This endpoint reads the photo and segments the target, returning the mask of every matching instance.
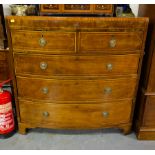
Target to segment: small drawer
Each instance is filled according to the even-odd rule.
[[[104,52],[103,50],[109,51],[110,50],[118,50],[116,51],[125,50],[140,50],[142,49],[143,39],[142,41],[143,36],[142,33],[130,32],[118,32],[120,33],[114,32],[108,32],[110,33],[102,32],[81,32],[79,36],[79,51],[84,53],[87,52]]]
[[[111,4],[94,4],[94,8],[93,12],[96,13],[105,13],[112,14],[113,12],[113,5]]]
[[[16,50],[27,51],[36,51],[44,53],[46,52],[55,53],[74,53],[75,51],[75,39],[76,35],[75,32],[64,32],[40,31],[13,31],[11,32],[12,38],[12,44],[14,52],[16,52]]]
[[[94,100],[101,100],[99,101],[108,100],[121,99],[128,98],[132,98],[134,94],[137,79],[135,78],[129,78],[107,79],[96,79],[92,78],[92,79],[88,78],[82,79],[47,79],[35,78],[17,77],[17,80],[18,94],[20,98],[26,98],[43,100],[62,101],[74,101],[85,100],[89,101]]]
[[[102,104],[103,103],[95,103],[97,104],[89,103],[85,104],[84,102],[81,104],[77,103],[71,104],[70,103],[66,104],[59,104],[39,102],[39,100],[36,104],[33,102],[20,100],[19,102],[20,112],[21,122],[27,123],[31,123],[39,127],[46,127],[63,128],[70,129],[75,128],[79,129],[90,128],[97,128],[101,127],[101,128],[105,125],[113,125],[121,123],[127,123],[130,121],[130,117],[131,109],[132,105],[130,100],[118,101],[106,103]]]
[[[14,59],[16,74],[25,74],[42,75],[47,76],[68,75],[74,75],[72,76],[79,75],[85,76],[92,75],[115,75],[122,74],[120,75],[131,74],[137,74],[138,67],[139,61],[139,54],[118,55],[110,55],[100,56],[102,55],[94,56],[75,56],[54,55],[56,56],[35,55],[15,54]]]
[[[62,12],[67,13],[92,13],[93,7],[92,5],[88,4],[66,4],[62,5]]]
[[[60,4],[41,4],[40,7],[40,12],[43,13],[61,13],[61,8],[62,8]]]

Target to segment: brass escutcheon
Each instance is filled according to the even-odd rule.
[[[116,45],[116,39],[112,38],[109,42],[109,46],[112,48],[114,48]]]
[[[103,117],[107,118],[109,116],[109,112],[102,112]]]
[[[47,67],[48,66],[46,62],[40,62],[40,68],[43,70],[45,70]]]
[[[105,95],[106,94],[110,94],[112,92],[112,88],[110,87],[106,87],[104,90]]]
[[[39,44],[42,48],[43,47],[48,43],[46,41],[42,36],[39,40]]]
[[[49,113],[47,112],[43,112],[43,116],[46,117],[50,116],[49,115]]]
[[[46,87],[42,88],[42,90],[43,94],[47,94],[49,90],[47,89],[49,88]]]
[[[107,70],[111,71],[113,69],[113,65],[110,63],[109,63],[107,65],[106,64]]]

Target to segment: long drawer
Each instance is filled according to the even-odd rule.
[[[142,36],[143,36],[142,32],[118,32],[120,33],[116,32],[81,32],[79,35],[79,51],[86,53],[87,52],[103,52],[103,50],[109,51],[110,50],[138,50],[142,49],[143,40]]]
[[[19,54],[15,54],[14,59],[16,74],[28,74],[53,76],[54,75],[103,75],[132,74],[137,74],[137,72],[139,61],[139,54],[118,55],[108,55],[88,56],[76,56],[58,55],[54,56],[44,55],[31,55]]]
[[[75,36],[76,36],[75,32],[61,32],[43,31],[12,31],[11,33],[12,37],[12,41],[14,52],[17,50],[21,49],[22,51],[27,50],[33,50],[35,53],[36,49],[37,51],[41,50],[41,52],[45,53],[50,50],[51,53],[74,53],[75,51]]]
[[[62,101],[66,101],[93,100],[109,100],[127,98],[132,98],[135,91],[136,82],[137,78],[128,78],[106,79],[100,79],[102,78],[94,79],[87,78],[83,79],[52,79],[31,78],[23,77],[17,77],[17,81],[18,93],[19,97],[23,98],[38,99],[43,100]]]
[[[65,128],[96,128],[101,127],[105,125],[124,123],[125,123],[129,122],[130,118],[131,107],[132,103],[131,100],[127,100],[112,102],[92,104],[60,104],[50,104],[42,102],[38,102],[34,104],[33,102],[20,100],[19,102],[20,112],[21,122],[32,124],[39,127],[44,127]]]

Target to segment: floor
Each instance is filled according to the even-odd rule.
[[[125,136],[119,131],[121,130],[113,129],[94,130],[92,131],[72,131],[41,129],[32,129],[28,131],[27,135],[21,135],[17,133],[10,138],[6,139],[0,139],[0,150],[24,150],[22,149],[36,150],[40,149],[47,150],[108,150],[114,150],[112,149],[119,150],[154,150],[155,148],[155,141],[141,141],[137,140],[135,134],[133,133],[130,134]]]

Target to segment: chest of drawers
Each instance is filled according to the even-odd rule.
[[[14,87],[14,92],[16,100],[16,105],[18,117],[19,132],[24,134],[27,128],[34,128],[39,127],[44,128],[67,129],[88,129],[116,127],[122,129],[126,134],[130,131],[134,106],[134,101],[136,94],[138,84],[147,28],[148,18],[108,18],[86,17],[21,17],[11,16],[6,18],[8,32],[10,51],[10,60],[12,68],[12,72]]]
[[[113,5],[111,4],[41,4],[40,7],[40,14],[44,15],[56,13],[61,13],[66,14],[64,13],[70,14],[68,13],[77,14],[103,14],[112,15],[113,13]]]

